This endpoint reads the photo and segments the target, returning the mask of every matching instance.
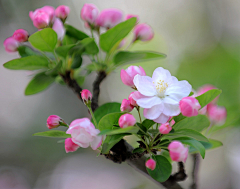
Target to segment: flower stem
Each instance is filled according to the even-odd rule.
[[[138,105],[136,108],[139,116],[140,122],[141,124],[142,122],[140,112],[140,107]]]
[[[98,125],[92,110],[91,105],[91,104],[88,106],[87,106],[91,115],[94,122],[96,128],[98,129]]]

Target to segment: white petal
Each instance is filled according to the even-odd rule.
[[[164,102],[164,106],[163,113],[168,116],[175,116],[181,113],[180,112],[179,104],[165,104]]]
[[[103,136],[96,136],[92,142],[91,141],[91,146],[93,150],[95,150],[101,145]]]
[[[151,108],[147,109],[149,108],[144,109],[144,114],[145,118],[150,119],[152,120],[157,118],[158,117],[159,117],[162,112],[164,106],[162,105],[164,104],[158,104],[160,105],[156,105]]]
[[[78,141],[77,141],[73,138],[72,137],[72,141],[76,144],[83,148],[88,148],[89,147],[89,143],[81,143]]]
[[[142,76],[138,74],[134,77],[133,83],[134,81],[134,84],[140,93],[146,96],[153,96],[157,93],[156,92],[154,85],[153,85],[151,77],[147,76]]]
[[[166,79],[171,77],[171,75],[169,71],[161,67],[159,67],[155,69],[152,76],[152,80],[155,82],[160,80],[164,80],[165,81]]]
[[[141,98],[136,101],[139,106],[145,108],[150,108],[158,104],[161,104],[162,102],[162,101],[159,97],[155,96],[151,97],[149,97]]]
[[[158,123],[159,123],[163,124],[167,122],[169,118],[169,116],[167,116],[162,113],[159,117],[153,120],[154,121]]]
[[[165,98],[163,100],[164,103],[171,104],[180,104],[178,103],[180,102],[175,99],[173,98],[172,100],[171,96],[165,96]]]

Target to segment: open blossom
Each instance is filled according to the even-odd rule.
[[[5,40],[3,44],[6,51],[10,53],[12,52],[16,52],[19,46],[20,45],[18,41],[12,37],[10,37],[6,39]]]
[[[120,109],[122,112],[131,112],[133,110],[134,106],[132,106],[129,100],[125,99],[123,99]]]
[[[78,145],[73,142],[71,138],[67,138],[65,141],[65,149],[66,153],[71,152],[77,151],[76,150],[80,147]]]
[[[198,111],[201,107],[197,99],[193,97],[189,96],[191,97],[184,97],[180,102],[180,108],[182,115],[186,116],[187,117],[197,116],[198,115]]]
[[[97,128],[96,130],[94,126],[88,118],[83,118],[81,119],[77,119],[71,122],[71,123],[68,130],[66,132],[67,134],[71,134],[72,140],[73,142],[83,148],[86,148],[90,146],[91,144],[91,148],[94,150],[95,150],[101,145],[102,141],[102,136],[98,136],[98,135],[100,132]]]
[[[65,33],[65,29],[63,24],[61,20],[58,18],[56,18],[53,25],[52,29],[57,33],[58,39],[61,39],[59,40],[63,39]]]
[[[177,141],[173,141],[169,144],[168,148],[170,156],[173,161],[180,162],[186,162],[186,160],[188,156],[188,148],[184,146],[181,142]]]
[[[129,114],[126,114],[122,115],[119,119],[119,125],[121,128],[125,128],[130,126],[134,126],[136,122],[136,120],[133,115]]]
[[[135,86],[133,82],[134,77],[138,74],[142,76],[146,76],[146,74],[144,70],[141,66],[137,67],[139,66],[129,66],[126,70],[122,69],[120,75],[121,79],[124,84],[133,88],[135,88]]]
[[[147,41],[151,40],[153,38],[154,34],[152,28],[148,25],[143,23],[141,24],[136,25],[133,32],[134,34],[134,41],[136,40]]]
[[[152,77],[146,76],[136,75],[133,80],[134,84],[139,92],[143,96],[137,99],[133,97],[137,103],[140,107],[144,108],[144,116],[148,119],[153,120],[158,123],[166,123],[170,116],[177,116],[180,112],[179,103],[181,99],[189,95],[191,91],[192,87],[186,80],[180,81],[175,77],[171,75],[169,71],[161,67],[155,69],[153,73]]]
[[[174,119],[173,121],[172,119],[170,123],[168,122],[164,124],[161,124],[160,128],[159,126],[159,132],[162,134],[168,134],[172,129],[172,127],[175,123]]]
[[[99,9],[93,4],[84,4],[83,8],[81,10],[81,17],[85,22],[86,23],[92,25],[96,25],[96,21],[98,17],[99,13]]]
[[[208,116],[211,121],[215,124],[219,125],[223,125],[225,123],[227,115],[227,112],[225,107],[221,107],[213,104],[209,104],[208,109]]]
[[[13,34],[13,38],[19,42],[24,42],[28,40],[28,37],[29,35],[27,31],[23,29],[20,29],[16,30]]]
[[[153,171],[155,169],[156,165],[156,161],[152,159],[148,159],[145,164],[145,165],[147,168],[152,170]]]
[[[97,21],[97,25],[103,27],[108,28],[108,29],[113,27],[117,25],[118,24],[123,21],[123,15],[122,11],[118,9],[113,9],[113,8],[111,9],[106,9],[102,11],[101,12],[98,17],[96,23]]]
[[[65,20],[69,14],[70,12],[70,8],[69,7],[64,5],[61,5],[57,7],[55,11],[55,13],[56,17],[61,18],[59,19]]]

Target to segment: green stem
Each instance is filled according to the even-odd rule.
[[[144,141],[141,137],[136,134],[133,134],[137,137],[145,144],[147,151],[150,151],[148,146],[146,142],[147,141]]]
[[[138,105],[136,108],[139,116],[140,122],[141,124],[142,122],[140,112],[140,107]]]
[[[91,103],[89,107],[88,105],[88,108],[92,117],[96,128],[98,129],[98,125],[92,110],[91,105]]]

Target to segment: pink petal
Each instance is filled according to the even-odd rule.
[[[92,142],[91,141],[91,146],[93,150],[95,150],[101,145],[102,141],[102,136],[96,136]]]
[[[162,113],[161,113],[159,117],[153,120],[154,121],[157,123],[159,123],[163,124],[167,122],[169,118],[169,116],[167,116]]]
[[[155,96],[151,97],[147,97],[141,98],[136,101],[139,106],[143,108],[150,108],[154,106],[162,103],[162,101],[159,97]]]
[[[149,96],[154,96],[156,95],[156,91],[154,85],[153,85],[151,77],[147,76],[140,76],[139,74],[135,76],[133,81],[134,83],[134,84],[138,90],[142,95]]]
[[[144,109],[144,112],[143,113],[145,118],[153,120],[154,119],[158,118],[160,115],[163,109],[163,104],[158,104],[160,105],[156,105],[148,109],[149,108]]]

